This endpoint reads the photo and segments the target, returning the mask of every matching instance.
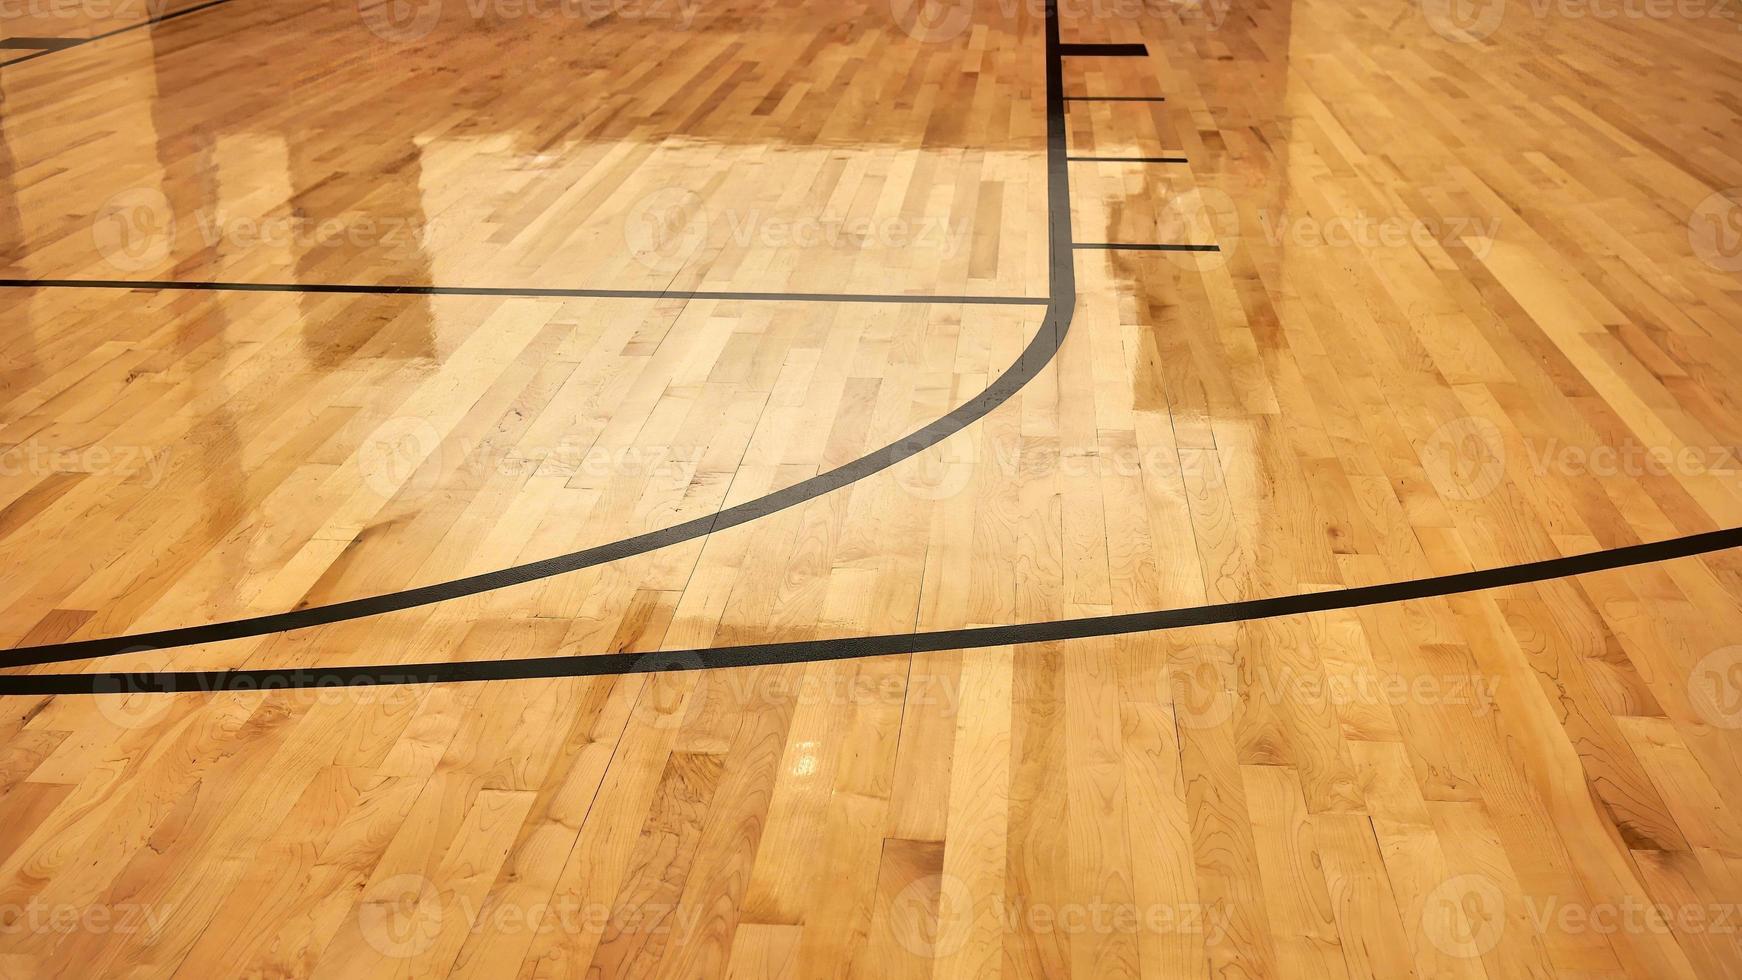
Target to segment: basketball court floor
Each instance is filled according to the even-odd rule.
[[[1742,78],[1742,14],[1723,0],[732,0],[15,0],[0,11],[0,977],[576,977],[1711,978],[1742,976]]]

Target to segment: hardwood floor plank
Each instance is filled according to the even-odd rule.
[[[1731,813],[1742,776],[1742,558],[1674,545],[1742,527],[1742,237],[1742,61],[1723,10],[1386,0],[1171,4],[781,2],[353,5],[235,0],[159,11],[125,3],[0,8],[0,464],[0,684],[34,693],[0,696],[0,976],[120,976],[1710,978],[1742,972],[1724,917],[1742,898],[1742,842]],[[1208,623],[1061,641],[1047,623],[1203,606]],[[1468,573],[1477,590],[1344,607],[1352,590]],[[1508,566],[1605,553],[1625,563],[1502,586]],[[1323,594],[1333,607],[1223,622],[1214,605]],[[485,672],[508,660],[517,679],[431,681],[406,664]],[[196,672],[222,689],[162,693],[160,671]],[[718,668],[734,644],[796,657]],[[942,641],[909,634],[1010,626],[1011,632]],[[631,673],[565,677],[596,654]],[[917,653],[852,645],[895,636]]]

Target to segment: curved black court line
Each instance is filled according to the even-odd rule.
[[[599,676],[819,662],[912,653],[1029,644],[1219,624],[1335,610],[1513,586],[1742,547],[1742,528],[1731,528],[1679,538],[1521,564],[1391,583],[1184,608],[1013,625],[655,652],[312,668],[0,676],[0,696],[277,690]]]
[[[1004,626],[646,653],[343,667],[139,673],[0,675],[0,696],[281,689],[351,685],[378,685],[593,676],[824,661],[930,651],[1012,645],[1200,626],[1350,608],[1518,585],[1693,556],[1742,547],[1742,528],[1732,528],[1596,552],[1410,581],[1178,609]],[[1047,12],[1049,156],[1048,174],[1053,286],[1065,285],[1074,302],[1074,271],[1059,244],[1069,240],[1069,211],[1058,207],[1069,187],[1062,163],[1063,134],[1056,10],[1049,0]],[[1061,344],[1073,310],[1049,303],[1046,320],[1023,357],[1031,353],[1050,321]],[[249,620],[106,641],[119,642],[261,622]],[[23,648],[13,652],[61,651],[104,641]],[[21,666],[105,654],[80,654],[11,664]],[[117,653],[150,648],[140,643]],[[1092,244],[1088,248],[1132,247]]]
[[[71,39],[76,42],[51,49],[41,50],[29,55],[0,63],[0,68],[20,64],[64,50],[68,50],[134,30],[154,25],[227,3],[232,0],[209,0],[194,6],[154,16],[147,20],[113,29],[87,38]]]
[[[88,289],[362,294],[405,296],[466,296],[725,300],[801,302],[966,305],[1011,305],[1044,306],[1050,301],[1044,297],[980,295],[944,295],[696,290],[410,285],[393,285],[212,281],[0,278],[0,288],[84,288]]]
[[[38,665],[259,636],[378,615],[517,585],[640,554],[744,524],[866,478],[942,441],[1001,405],[1049,365],[1068,335],[1076,303],[1062,89],[1055,0],[1047,0],[1046,49],[1047,174],[1049,238],[1049,297],[1040,327],[1015,362],[978,395],[903,439],[839,467],[755,499],[674,526],[547,559],[398,592],[239,620],[127,635],[14,648],[0,655],[0,668]]]

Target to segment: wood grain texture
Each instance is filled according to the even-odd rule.
[[[1711,978],[1741,974],[1742,564],[1723,553],[1491,591],[1152,634],[718,671],[428,686],[0,699],[0,976]],[[1065,41],[1146,43],[1149,56],[1067,58],[1067,93],[1167,98],[1067,104],[1072,155],[1187,157],[1187,164],[1071,162],[1069,202],[1077,242],[1218,244],[1219,252],[1077,251],[1074,326],[1053,362],[1010,400],[946,441],[849,487],[686,543],[492,593],[304,631],[71,664],[73,670],[296,667],[665,650],[1051,620],[1294,594],[1492,567],[1742,525],[1742,257],[1742,62],[1722,10],[1357,0],[1062,6]],[[1049,227],[1041,8],[812,2],[373,5],[241,0],[0,70],[0,277],[1045,297]],[[899,439],[985,390],[1041,327],[1040,306],[0,287],[0,647],[229,620],[430,584],[664,528],[791,485]],[[6,36],[107,31],[128,8],[3,11]]]

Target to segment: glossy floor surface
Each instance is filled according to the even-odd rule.
[[[115,671],[265,671],[640,653],[653,668],[706,661],[663,651],[1025,624],[1326,592],[1597,553],[1742,527],[1742,41],[1725,4],[1350,2],[1061,3],[1055,25],[1064,44],[1143,43],[1143,52],[1050,47],[1045,4],[688,0],[342,3],[230,0],[195,8],[86,2],[0,8],[0,648],[1,681],[90,673],[100,694],[0,696],[0,976],[1730,977],[1742,967],[1742,555],[1723,550],[1478,591],[1161,631],[738,668],[475,682],[164,694]],[[327,625],[62,661],[17,650],[263,617],[415,590],[701,522],[746,503],[760,515],[565,572]],[[894,463],[827,492],[786,494],[895,446]],[[958,412],[971,424],[914,440]]]

